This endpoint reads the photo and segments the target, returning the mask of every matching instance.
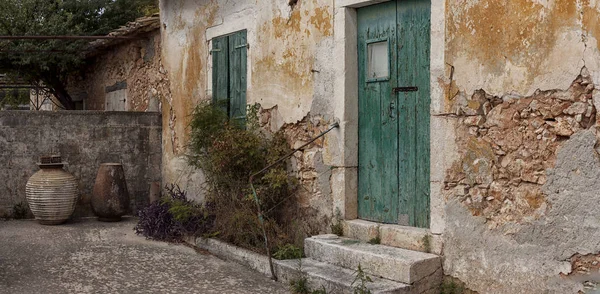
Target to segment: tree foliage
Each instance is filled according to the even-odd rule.
[[[0,108],[7,106],[17,107],[17,106],[25,104],[29,104],[30,100],[30,94],[28,90],[24,89],[0,89]]]
[[[112,30],[156,9],[156,0],[0,0],[0,35],[9,36],[64,36],[105,35]],[[56,96],[66,109],[74,109],[74,105],[67,91],[65,82],[68,75],[78,71],[84,63],[83,49],[87,46],[88,41],[82,40],[0,40],[0,73],[6,73],[12,76],[17,76],[33,83],[43,82],[49,88],[51,93]]]

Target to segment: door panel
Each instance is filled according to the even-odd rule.
[[[358,29],[359,83],[359,160],[358,205],[360,218],[381,222],[424,227],[429,227],[429,116],[430,94],[429,85],[430,1],[410,0],[388,2],[359,9],[357,15]],[[381,55],[381,40],[386,40],[389,45],[389,78],[381,78],[381,62],[374,61],[376,66],[370,66],[371,58],[368,54],[376,51]],[[410,91],[393,91],[398,87],[412,87]],[[374,50],[369,50],[369,44],[380,45]]]
[[[399,157],[401,163],[400,174],[400,219],[405,219],[408,215],[408,223],[400,224],[422,227],[429,227],[430,209],[429,205],[430,201],[430,138],[429,134],[430,116],[430,0],[403,0],[398,3],[398,39],[399,47],[398,82],[400,86],[413,86],[419,89],[413,92],[399,92],[399,99],[402,106],[401,125],[404,124],[399,133],[400,144]]]
[[[396,86],[396,67],[394,66],[396,57],[396,39],[395,35],[396,25],[396,2],[389,2],[360,9],[358,14],[359,72],[359,165],[358,171],[360,179],[359,184],[359,216],[364,219],[394,224],[397,220],[398,208],[398,163],[396,159],[397,155],[397,118],[393,109],[397,104],[396,98],[391,95],[391,89]],[[381,67],[382,65],[374,59],[383,59],[382,55],[369,59],[369,44],[379,45],[384,41],[388,47],[388,77],[368,75],[374,71],[369,70],[369,61],[378,63],[380,66],[371,66],[371,69]],[[370,50],[374,54],[385,52],[381,50]]]

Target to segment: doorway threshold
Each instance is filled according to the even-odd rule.
[[[437,235],[431,234],[430,230],[422,228],[404,226],[392,224],[379,223],[365,220],[356,219],[354,220],[343,220],[343,232],[345,237],[362,240],[367,242],[376,240],[379,236],[379,243],[383,245],[417,251],[442,255],[443,245],[442,235]]]

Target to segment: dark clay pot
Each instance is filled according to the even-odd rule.
[[[129,196],[123,168],[121,164],[115,163],[103,163],[99,168],[92,194],[91,204],[92,210],[98,217],[98,221],[104,221],[111,222],[120,221],[122,216],[126,214],[129,210]]]

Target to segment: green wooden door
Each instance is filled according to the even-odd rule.
[[[430,1],[405,0],[388,2],[358,9],[359,118],[359,157],[358,206],[359,218],[380,222],[423,227],[429,227],[429,117],[430,95],[429,82],[430,20]]]

